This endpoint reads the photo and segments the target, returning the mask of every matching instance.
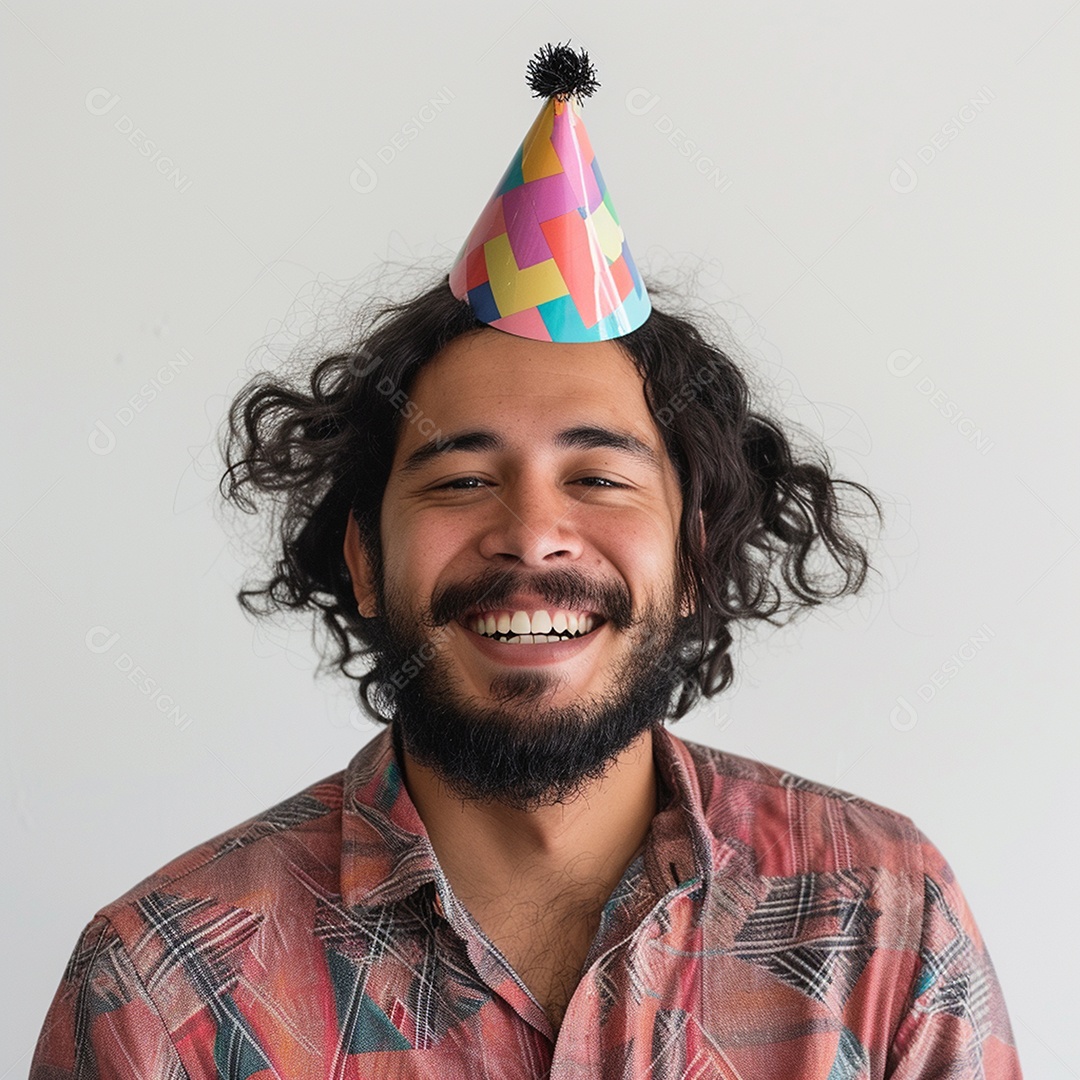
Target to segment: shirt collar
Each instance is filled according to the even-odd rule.
[[[662,896],[674,888],[698,881],[705,895],[710,888],[713,868],[713,839],[704,816],[700,781],[693,761],[685,745],[662,726],[653,728],[653,754],[662,785],[659,811],[654,818],[645,851],[645,867],[657,895]]]
[[[388,726],[357,753],[345,770],[342,813],[341,896],[347,906],[375,906],[399,901],[430,881],[445,888],[445,881],[424,825],[405,787],[401,767],[394,748],[392,728]],[[749,869],[745,847],[716,838],[705,817],[699,769],[686,744],[659,725],[653,729],[653,755],[661,781],[660,809],[654,818],[644,853],[645,869],[658,897],[693,883],[692,894],[700,899],[711,895],[715,873],[730,868],[738,879]]]
[[[388,725],[355,755],[345,771],[342,813],[341,892],[343,902],[349,907],[382,905],[403,899],[425,883],[436,879],[441,873],[425,827],[407,791],[392,741],[392,730]]]
[[[672,784],[675,794],[653,823],[654,844],[645,859],[652,882],[666,882],[679,878],[679,894],[692,901],[695,919],[708,920],[714,947],[730,944],[747,917],[768,892],[768,882],[759,874],[757,854],[751,846],[719,824],[729,816],[722,811],[729,796],[726,779],[720,772],[709,749],[682,741],[664,729],[654,729],[654,755],[661,775]]]

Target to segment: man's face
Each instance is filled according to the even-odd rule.
[[[666,713],[677,679],[671,656],[686,629],[678,616],[688,613],[677,579],[676,554],[681,498],[677,477],[645,403],[643,384],[632,362],[615,343],[562,344],[535,342],[488,328],[455,340],[419,372],[413,384],[381,509],[382,579],[376,580],[351,522],[345,551],[362,613],[383,615],[379,649],[390,665],[395,714],[407,750],[464,797],[497,799],[521,807],[568,798]]]

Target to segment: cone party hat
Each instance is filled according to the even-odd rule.
[[[479,321],[517,336],[554,342],[589,342],[616,338],[637,329],[648,317],[652,305],[630,252],[579,111],[580,99],[591,94],[599,84],[584,49],[577,53],[562,44],[541,49],[528,66],[527,79],[536,96],[546,97],[546,101],[455,260],[448,282],[455,297],[467,300]]]

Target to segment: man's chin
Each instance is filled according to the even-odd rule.
[[[578,796],[609,770],[621,753],[666,716],[673,688],[669,679],[638,677],[619,697],[553,706],[551,688],[537,696],[504,693],[503,700],[495,704],[461,701],[445,686],[399,698],[395,724],[403,748],[419,763],[428,767],[459,797],[480,802],[496,801],[522,810],[566,802]]]
[[[475,718],[466,725],[459,725],[453,737],[432,739],[429,730],[418,731],[400,719],[395,722],[405,750],[419,763],[430,768],[456,797],[477,802],[496,802],[522,811],[571,801],[580,796],[609,770],[621,753],[653,725],[647,723],[642,730],[600,731],[562,716],[534,712],[522,719],[503,714],[492,717]]]
[[[435,773],[458,797],[528,809],[572,800],[609,770],[617,758],[649,729],[662,723],[669,713],[672,697],[680,682],[678,665],[668,661],[679,652],[678,621],[657,616],[639,628],[620,662],[608,672],[603,692],[582,698],[567,692],[567,680],[546,668],[516,667],[496,675],[479,696],[461,685],[461,673],[447,654],[438,652],[414,677],[396,685],[389,699],[395,732],[395,745]],[[421,653],[423,643],[406,634],[389,634],[388,662]],[[404,664],[393,663],[389,670],[405,670]]]

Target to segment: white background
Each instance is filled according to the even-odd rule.
[[[0,5],[5,79],[2,567],[5,585],[2,925],[7,1000],[0,1016],[0,1077],[25,1075],[38,1030],[78,933],[96,910],[177,854],[343,766],[370,735],[344,683],[311,678],[316,659],[306,630],[253,629],[234,601],[245,563],[215,515],[214,434],[227,401],[254,369],[278,363],[347,287],[386,258],[449,263],[537,112],[522,71],[540,43],[567,39],[590,50],[603,85],[583,115],[632,249],[645,272],[697,266],[702,299],[731,324],[748,365],[790,417],[829,439],[841,472],[874,486],[890,509],[877,583],[861,601],[744,646],[738,687],[675,726],[674,732],[844,788],[911,815],[948,856],[991,949],[1028,1077],[1080,1076],[1076,1007],[1077,634],[1076,349],[1065,311],[1077,297],[1077,63],[1080,12],[1064,1],[873,4],[321,4],[60,5],[11,0]],[[181,190],[139,148],[150,144],[175,163]],[[187,718],[178,726],[155,707],[146,679]],[[86,635],[99,626],[118,638],[94,653]]]

